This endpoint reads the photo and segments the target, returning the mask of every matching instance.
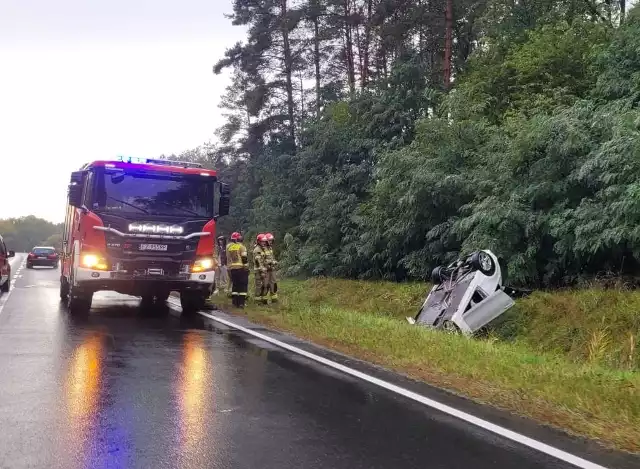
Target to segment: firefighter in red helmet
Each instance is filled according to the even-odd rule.
[[[237,307],[244,308],[247,296],[249,275],[248,262],[248,256],[246,247],[242,244],[243,238],[239,232],[235,232],[231,234],[231,242],[227,247],[227,255],[228,269],[232,284],[232,290],[231,292],[233,305]]]
[[[256,244],[253,253],[253,257],[255,281],[255,294],[256,302],[267,304],[267,299],[266,291],[267,287],[267,269],[266,260],[267,240],[265,234],[261,233],[256,236]]]
[[[273,234],[269,233],[265,233],[266,245],[265,255],[266,271],[266,280],[267,292],[269,293],[271,302],[278,302],[278,297],[277,292],[278,288],[276,274],[276,270],[277,262],[273,251],[275,238]]]

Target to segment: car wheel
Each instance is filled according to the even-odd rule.
[[[458,334],[460,333],[460,329],[458,327],[453,321],[449,320],[445,320],[443,323],[442,327],[443,331],[444,331],[451,334]]]
[[[33,267],[33,265],[29,263],[27,263],[26,266],[27,269],[32,269]]]
[[[438,285],[444,281],[445,280],[449,278],[449,276],[446,271],[446,270],[443,266],[439,266],[435,268],[434,268],[431,274],[431,280],[433,284]]]
[[[495,263],[493,259],[487,252],[483,251],[478,251],[472,255],[471,260],[471,264],[472,268],[479,271],[485,275],[490,276],[494,275],[496,268]]]
[[[11,278],[9,277],[4,284],[0,287],[0,291],[3,293],[8,293],[10,289],[10,284]]]

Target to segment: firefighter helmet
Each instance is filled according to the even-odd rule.
[[[242,235],[238,232],[233,232],[230,237],[231,240],[234,241],[241,241],[242,239]]]
[[[275,240],[274,235],[270,233],[266,233],[265,236],[266,240],[269,242],[271,242]]]
[[[261,233],[256,236],[256,241],[257,243],[264,242],[267,240],[266,235],[262,233]]]

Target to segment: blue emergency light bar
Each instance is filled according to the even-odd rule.
[[[175,161],[159,159],[155,159],[138,157],[133,157],[117,156],[115,161],[126,163],[137,164],[151,164],[169,166],[182,167],[203,168],[202,164],[197,163],[193,163],[181,161]]]

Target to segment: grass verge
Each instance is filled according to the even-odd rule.
[[[281,304],[266,306],[251,304],[242,312],[252,320],[398,371],[409,376],[472,398],[602,442],[605,446],[640,453],[640,377],[637,352],[635,348],[640,330],[636,305],[640,307],[640,294],[614,290],[592,290],[536,294],[520,301],[487,340],[473,340],[431,331],[405,323],[404,316],[413,316],[426,294],[425,284],[404,284],[327,279],[287,280],[280,282]],[[219,296],[213,299],[221,306],[233,311],[227,298]]]

